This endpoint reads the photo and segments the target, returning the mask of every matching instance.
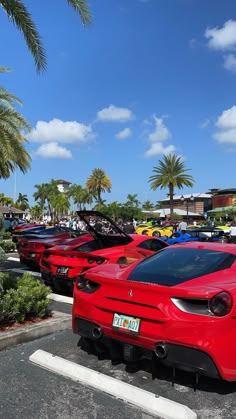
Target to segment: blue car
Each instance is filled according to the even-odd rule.
[[[161,237],[161,239],[165,241],[169,244],[172,245],[170,244],[182,243],[190,241],[208,241],[212,242],[216,241],[223,242],[228,242],[228,239],[227,234],[225,234],[223,230],[212,227],[201,227],[197,228],[188,230],[184,233],[181,233],[181,231],[176,231],[170,238],[166,237]]]

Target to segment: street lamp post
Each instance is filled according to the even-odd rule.
[[[189,212],[189,201],[190,203],[194,201],[194,196],[192,195],[188,198],[187,198],[182,195],[180,199],[181,199],[182,202],[186,204],[186,220],[188,224]]]

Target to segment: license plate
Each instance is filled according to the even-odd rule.
[[[67,267],[58,267],[57,270],[57,274],[60,275],[67,275],[69,270],[69,268]]]
[[[117,330],[123,330],[127,332],[129,332],[133,334],[138,334],[139,332],[141,321],[141,319],[132,317],[125,315],[114,313],[112,325],[113,328]]]

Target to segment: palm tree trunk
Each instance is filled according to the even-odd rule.
[[[174,207],[173,203],[174,189],[173,184],[170,183],[169,186],[169,192],[170,208],[170,218],[172,222],[173,220],[173,205]]]

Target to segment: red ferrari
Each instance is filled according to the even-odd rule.
[[[83,272],[74,285],[73,321],[73,331],[100,349],[105,347],[111,354],[118,353],[124,361],[136,361],[145,356],[151,357],[154,372],[160,363],[172,367],[174,372],[176,368],[196,373],[196,379],[200,374],[216,378],[221,378],[228,381],[236,381],[236,323],[236,246],[231,244],[189,242],[185,244],[170,246],[145,259],[135,262],[131,266],[119,265],[105,265]]]
[[[40,262],[40,267],[42,278],[46,284],[51,286],[56,289],[64,289],[73,290],[74,281],[77,279],[81,272],[96,266],[109,263],[128,264],[140,259],[148,256],[167,246],[165,242],[155,237],[142,236],[134,234],[130,235],[123,232],[113,221],[96,211],[91,211],[81,212],[77,212],[86,224],[91,234],[82,236],[80,241],[72,240],[55,246],[43,252]],[[102,233],[101,226],[106,225],[106,231],[108,222],[110,225],[109,231],[113,231],[110,234]],[[96,218],[99,218],[99,231],[96,230]]]
[[[39,269],[39,265],[42,254],[45,250],[50,248],[54,246],[58,243],[60,243],[64,241],[70,237],[70,233],[63,233],[58,236],[54,236],[50,238],[46,239],[41,239],[29,240],[23,239],[20,243],[18,251],[21,263],[24,264],[32,269]]]

